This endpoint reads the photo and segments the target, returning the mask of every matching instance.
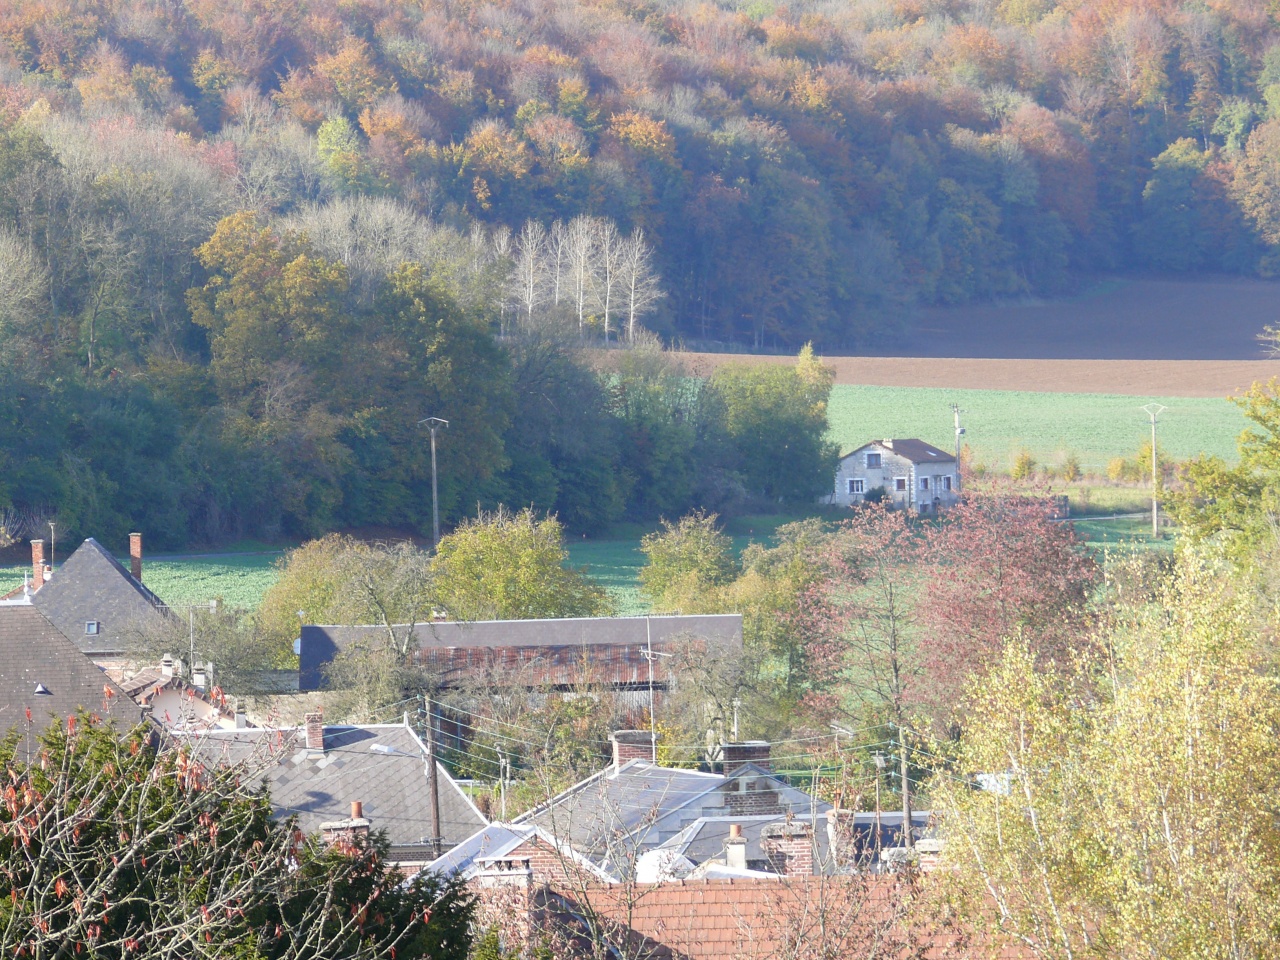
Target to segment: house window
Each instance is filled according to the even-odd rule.
[[[904,492],[907,490],[907,478],[903,477],[895,478],[895,491]]]
[[[864,493],[865,482],[862,478],[848,479],[848,494],[852,495]]]
[[[950,475],[946,475],[941,478],[942,484],[942,489],[945,491],[951,491],[952,487],[952,478]]]
[[[920,490],[925,491],[929,489],[929,477],[920,477],[919,482]]]
[[[99,634],[100,630],[100,621],[86,621],[84,631],[86,636],[95,636]]]
[[[882,455],[879,453],[866,453],[866,467],[869,469],[880,469],[882,465]]]

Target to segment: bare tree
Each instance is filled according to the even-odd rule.
[[[568,263],[568,232],[563,221],[556,219],[548,232],[546,252],[548,281],[551,287],[551,297],[553,306],[558,307],[561,301]]]
[[[593,234],[596,268],[593,274],[595,299],[602,312],[604,338],[607,345],[610,335],[612,315],[617,306],[620,290],[620,270],[624,241],[613,221],[606,219],[596,219],[593,223]]]
[[[490,246],[492,262],[499,267],[501,276],[510,276],[512,257],[512,233],[509,227],[504,225],[497,228],[490,237]],[[498,300],[500,332],[505,338],[510,291],[506,283],[499,285]]]
[[[659,278],[652,267],[653,251],[646,241],[643,229],[638,227],[622,242],[618,264],[618,272],[623,304],[627,318],[627,340],[634,343],[638,320],[653,309],[654,304],[664,295],[659,284]]]
[[[577,216],[566,226],[566,238],[567,258],[573,302],[576,313],[580,338],[585,336],[585,317],[587,300],[592,288],[597,267],[593,222],[588,216]]]
[[[542,223],[528,219],[515,239],[512,259],[514,267],[509,281],[516,300],[523,315],[526,328],[532,328],[535,312],[546,300],[548,232]]]

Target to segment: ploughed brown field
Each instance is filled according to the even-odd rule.
[[[1219,277],[1189,280],[1111,278],[1095,283],[1078,296],[1056,300],[1030,300],[919,310],[912,319],[910,333],[899,347],[872,351],[880,356],[827,357],[839,384],[896,387],[924,387],[1176,397],[1223,397],[1240,392],[1253,382],[1280,376],[1280,360],[1268,359],[1257,337],[1265,326],[1280,324],[1280,283]],[[788,363],[791,358],[690,353],[684,355],[693,371],[707,374],[718,365],[735,361]]]
[[[1091,393],[1142,396],[1221,397],[1239,394],[1253,382],[1280,376],[1280,360],[1025,360],[887,357],[824,357],[824,362],[835,370],[837,384],[896,387],[929,387],[1065,393]],[[692,372],[703,376],[723,364],[734,362],[791,364],[793,357],[732,354],[686,353],[682,355]]]

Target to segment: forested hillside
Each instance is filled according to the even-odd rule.
[[[753,496],[777,498],[722,401],[751,391],[700,393],[675,373],[637,362],[642,390],[596,374],[566,345],[660,335],[747,345],[855,349],[895,334],[913,302],[952,304],[1028,291],[1053,294],[1091,270],[1230,271],[1268,276],[1280,269],[1280,12],[1260,1],[867,0],[709,5],[655,0],[448,0],[439,4],[345,0],[0,0],[0,506],[60,510],[79,533],[144,523],[168,543],[274,530],[421,520],[423,462],[412,421],[432,413],[453,420],[444,496],[452,517],[498,501],[557,509],[573,529]]]

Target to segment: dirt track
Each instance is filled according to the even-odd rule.
[[[1239,393],[1254,381],[1280,377],[1280,360],[1030,360],[881,357],[826,357],[825,362],[836,370],[836,383],[881,386],[905,386],[1080,393],[1097,393],[1143,396],[1222,397]],[[723,364],[732,362],[793,364],[791,357],[693,353],[680,354],[694,373],[706,374]]]

